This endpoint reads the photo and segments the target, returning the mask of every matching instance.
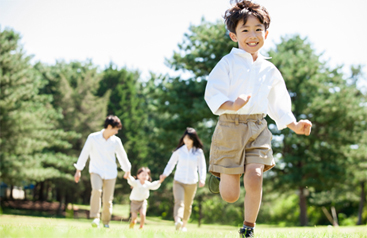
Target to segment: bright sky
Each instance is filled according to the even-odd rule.
[[[39,60],[45,63],[52,64],[57,60],[77,60],[84,61],[89,58],[102,69],[112,61],[120,67],[125,66],[131,69],[138,69],[143,73],[143,77],[148,75],[149,70],[156,73],[165,73],[170,71],[164,64],[164,58],[170,58],[183,38],[183,34],[187,32],[190,24],[198,25],[203,17],[212,22],[220,19],[229,5],[229,0],[108,0],[101,1],[88,0],[0,0],[0,30],[10,27],[22,35],[22,43],[27,54],[34,54],[34,60]],[[367,19],[366,14],[367,0],[255,0],[267,8],[272,18],[269,35],[264,50],[268,49],[281,40],[279,37],[298,33],[303,37],[307,36],[318,53],[324,52],[323,60],[328,62],[329,66],[346,65],[345,69],[353,64],[364,64],[366,73],[367,53],[366,34]]]

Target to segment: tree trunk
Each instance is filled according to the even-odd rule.
[[[203,197],[199,196],[198,200],[199,206],[198,204],[199,209],[199,213],[198,224],[199,228],[201,226],[202,214],[202,198]]]
[[[9,198],[10,200],[14,200],[13,191],[14,187],[12,184],[10,187],[10,191]]]
[[[44,181],[40,182],[40,185],[38,193],[38,200],[40,201],[44,201]]]
[[[37,195],[38,183],[36,183],[33,189],[33,201],[36,201],[37,199]]]
[[[59,203],[59,206],[57,210],[57,215],[61,216],[59,215],[61,215],[62,201],[62,193],[60,188],[57,188],[56,191],[56,199]]]
[[[25,188],[23,188],[24,192],[24,199],[22,200],[27,201],[27,189]]]
[[[306,226],[308,225],[307,210],[307,202],[305,194],[304,188],[300,187],[299,190],[299,195],[300,203],[299,201],[300,211],[300,222],[301,226]]]
[[[362,225],[362,219],[363,209],[366,197],[365,190],[365,181],[363,181],[360,183],[361,189],[361,191],[360,200],[358,214],[358,220],[357,225]]]

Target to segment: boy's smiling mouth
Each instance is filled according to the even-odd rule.
[[[255,46],[258,45],[258,42],[249,42],[251,43],[247,43],[247,45],[251,46]]]

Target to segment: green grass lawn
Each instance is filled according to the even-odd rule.
[[[137,225],[134,229],[128,229],[128,222],[112,221],[110,225],[111,229],[99,228],[92,228],[90,224],[91,220],[82,219],[48,218],[14,215],[0,215],[0,237],[4,238],[13,237],[19,238],[24,237],[35,237],[39,238],[60,237],[76,237],[80,238],[85,237],[97,237],[144,238],[174,238],[178,237],[183,238],[226,238],[239,237],[237,232],[238,228],[233,226],[211,225],[203,225],[199,228],[196,224],[188,224],[188,232],[184,233],[175,231],[173,221],[167,221],[156,218],[148,217],[146,224],[143,230],[139,230]],[[330,227],[311,227],[301,228],[297,227],[287,228],[281,228],[259,225],[256,229],[256,237],[288,238],[299,237],[322,237],[326,238],[337,237],[352,237],[354,238],[367,237],[367,226],[343,227],[336,228]]]

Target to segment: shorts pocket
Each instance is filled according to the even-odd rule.
[[[244,124],[239,124],[237,125],[233,123],[223,122],[218,122],[212,140],[211,158],[213,164],[222,165],[226,167],[232,167],[241,164],[242,159],[243,143],[242,135],[244,128],[242,128],[248,125]]]

